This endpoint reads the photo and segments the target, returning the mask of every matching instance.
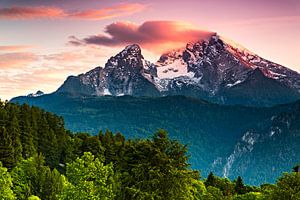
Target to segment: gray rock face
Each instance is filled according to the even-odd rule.
[[[126,47],[125,49],[115,56],[110,58],[106,63],[104,68],[98,67],[84,74],[80,74],[79,76],[70,76],[56,92],[59,93],[66,93],[74,95],[87,95],[102,96],[107,95],[120,96],[124,95],[141,96],[159,96],[160,94],[155,85],[152,79],[157,75],[155,66],[149,62],[144,60],[139,46],[134,44]]]
[[[91,95],[100,96],[109,95],[118,96],[122,95],[143,96],[155,96],[182,95],[204,99],[218,103],[227,104],[259,105],[264,106],[290,102],[300,98],[300,75],[294,71],[264,59],[246,49],[224,39],[218,35],[214,35],[209,40],[205,40],[189,43],[183,49],[179,49],[163,54],[155,64],[145,60],[138,45],[134,44],[128,46],[122,51],[108,60],[104,68],[98,67],[84,74],[77,76],[70,76],[56,92],[59,93],[68,93],[74,95]]]

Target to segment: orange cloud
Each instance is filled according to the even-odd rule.
[[[63,17],[65,16],[65,12],[62,9],[54,7],[13,7],[9,8],[1,8],[0,11],[0,19],[27,19],[46,18],[54,18]]]
[[[148,49],[154,50],[158,50],[167,49],[175,47],[186,44],[187,42],[201,40],[206,39],[216,33],[196,29],[191,25],[186,23],[174,21],[147,21],[140,25],[127,22],[119,22],[108,25],[105,30],[105,34],[94,35],[83,39],[79,39],[71,35],[69,43],[76,46],[81,45],[89,45],[116,46],[122,46],[134,43],[136,43]]]
[[[33,46],[27,45],[7,45],[5,46],[0,46],[0,52],[16,52],[26,50],[32,48],[33,48]]]
[[[104,8],[100,9],[95,9],[75,11],[69,11],[56,7],[48,7],[44,6],[38,7],[20,7],[0,8],[0,19],[11,19],[15,20],[30,19],[53,18],[57,18],[76,19],[97,20],[101,20],[120,16],[129,15],[142,10],[146,7],[144,5],[136,3],[129,3],[127,4],[122,4]]]
[[[99,20],[117,17],[120,16],[128,15],[133,13],[138,12],[144,9],[145,7],[145,5],[134,3],[136,4],[123,4],[106,8],[100,9],[99,10],[95,9],[87,10],[71,13],[68,15],[71,17],[85,19],[95,20]]]
[[[32,53],[26,52],[21,53],[21,52],[19,53],[10,53],[0,54],[0,67],[1,71],[2,69],[21,68],[27,66],[32,63],[38,60],[38,56]]]

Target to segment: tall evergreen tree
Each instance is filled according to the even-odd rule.
[[[11,169],[14,165],[15,164],[14,157],[14,149],[13,147],[11,138],[7,131],[5,127],[0,127],[0,160],[3,164],[3,166],[9,169]]]
[[[294,172],[298,173],[299,171],[300,165],[297,165],[293,167],[293,172]]]
[[[20,121],[21,135],[21,139],[23,150],[23,154],[22,152],[23,158],[28,158],[36,154],[37,153],[36,149],[34,145],[34,136],[32,133],[30,122],[30,107],[26,104],[25,104],[21,106]]]
[[[16,116],[14,115],[12,115],[9,120],[7,126],[7,131],[11,137],[12,141],[12,143],[14,150],[14,162],[15,164],[19,162],[22,158],[22,146],[20,136],[20,129],[18,120]]]
[[[235,182],[235,190],[237,194],[243,194],[247,191],[245,191],[246,188],[241,177],[239,175],[237,179]]]
[[[215,177],[212,172],[210,172],[207,178],[204,183],[205,183],[206,188],[207,187],[210,186],[214,186],[213,187],[217,184],[216,183]]]
[[[57,166],[59,162],[58,147],[58,142],[55,134],[53,130],[51,129],[50,128],[45,116],[43,114],[39,120],[38,139],[38,151],[45,155],[46,161],[46,163],[52,167],[53,167]]]

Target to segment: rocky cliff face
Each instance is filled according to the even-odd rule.
[[[126,47],[125,49],[115,56],[111,57],[106,63],[104,68],[98,67],[84,74],[80,74],[79,76],[70,76],[56,92],[59,93],[68,93],[74,95],[81,95],[102,96],[107,95],[120,96],[124,95],[141,96],[159,96],[160,94],[153,81],[157,74],[155,66],[143,58],[140,47],[134,44]]]

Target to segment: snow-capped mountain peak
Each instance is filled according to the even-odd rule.
[[[31,93],[26,96],[29,97],[38,97],[44,95],[44,94],[45,93],[40,90],[39,90],[35,93]]]
[[[78,94],[103,96],[101,95],[113,95],[118,96],[122,95],[145,96],[183,95],[200,98],[220,103],[230,103],[270,105],[292,101],[300,98],[300,75],[296,72],[262,58],[243,47],[214,33],[211,37],[197,41],[187,43],[186,47],[173,50],[165,53],[161,55],[158,61],[154,64],[144,59],[141,48],[136,44],[128,45],[119,53],[108,60],[104,68],[97,68],[77,77],[70,77],[65,83],[57,92],[66,92]],[[81,88],[75,90],[72,84]]]

